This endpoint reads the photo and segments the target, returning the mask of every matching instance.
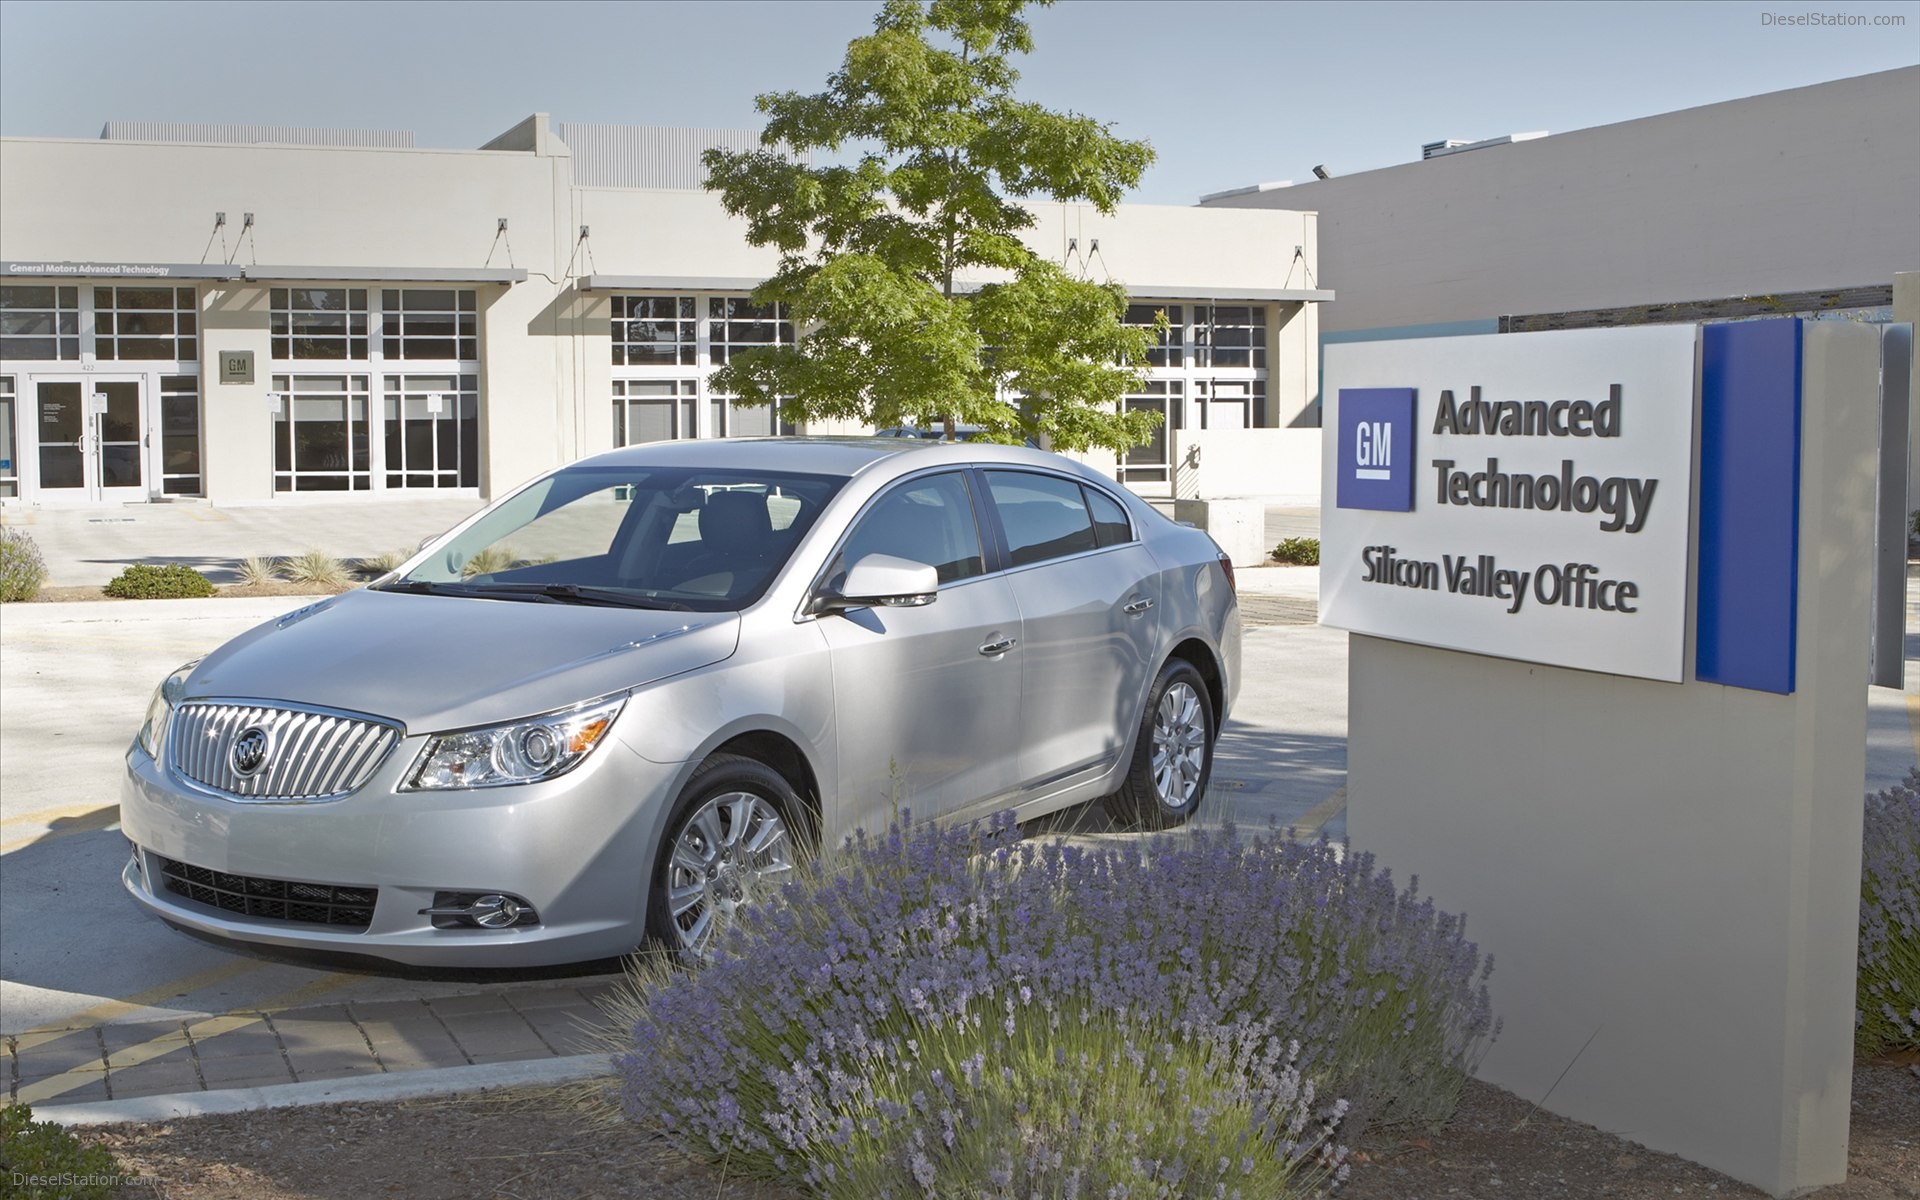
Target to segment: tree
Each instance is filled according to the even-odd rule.
[[[1013,58],[1032,49],[1025,0],[887,0],[871,35],[854,40],[823,93],[763,93],[756,102],[768,119],[759,150],[706,152],[703,161],[728,213],[746,219],[750,243],[780,250],[779,270],[753,293],[758,303],[785,305],[801,334],[797,345],[744,352],[714,373],[713,385],[749,404],[778,403],[784,417],[853,419],[878,426],[943,424],[949,440],[959,422],[983,426],[993,441],[1045,435],[1057,449],[1127,449],[1149,438],[1158,414],[1123,412],[1123,395],[1138,387],[1154,331],[1123,325],[1127,297],[1118,285],[1076,278],[1024,245],[1018,234],[1035,222],[1020,198],[1089,203],[1108,214],[1153,159],[1148,144],[1114,137],[1105,124],[1015,99]],[[857,161],[815,167],[797,161],[800,150],[837,155],[857,149]]]

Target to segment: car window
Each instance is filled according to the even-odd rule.
[[[839,478],[780,472],[575,466],[558,472],[491,510],[407,574],[401,583],[452,585],[438,590],[493,596],[538,595],[551,599],[568,587],[699,610],[736,610],[757,599],[842,482]]]
[[[870,554],[884,554],[936,567],[941,584],[982,575],[985,562],[966,478],[955,472],[908,480],[887,491],[860,517],[828,575],[835,580],[853,564]]]
[[[1104,547],[1123,543],[1133,540],[1131,523],[1122,505],[1107,494],[1094,487],[1082,486],[1092,514],[1098,545]]]
[[[1020,472],[986,471],[985,476],[1006,536],[1011,565],[1020,566],[1095,549],[1099,543],[1079,484],[1059,477]]]

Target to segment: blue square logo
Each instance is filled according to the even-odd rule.
[[[1338,394],[1337,467],[1336,505],[1343,508],[1407,512],[1413,509],[1414,425],[1415,389],[1341,389]]]

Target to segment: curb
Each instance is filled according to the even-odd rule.
[[[33,1109],[35,1118],[71,1127],[153,1122],[172,1119],[347,1102],[384,1102],[421,1097],[451,1095],[509,1087],[570,1083],[612,1074],[611,1059],[603,1053],[567,1057],[398,1072],[376,1076],[131,1098],[126,1100],[74,1104]]]

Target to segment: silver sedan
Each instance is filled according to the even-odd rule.
[[[236,941],[359,953],[420,965],[527,966],[596,959],[650,941],[698,956],[735,909],[778,882],[801,852],[897,814],[961,821],[1010,808],[1023,820],[1098,798],[1125,824],[1165,828],[1191,817],[1206,792],[1215,738],[1239,685],[1239,624],[1231,568],[1206,534],[1175,524],[1106,478],[1058,456],[1023,448],[900,440],[772,440],[655,443],[593,457],[544,476],[477,514],[380,581],[269,621],[165,679],[128,754],[121,819],[133,852],[122,877],[133,897],[168,923]]]

